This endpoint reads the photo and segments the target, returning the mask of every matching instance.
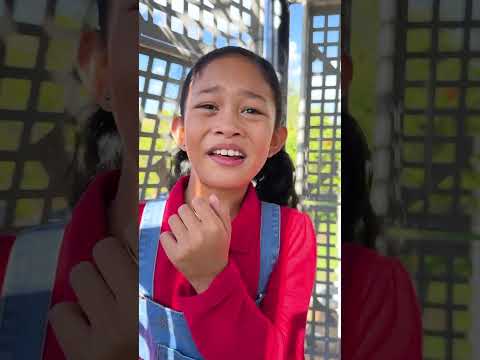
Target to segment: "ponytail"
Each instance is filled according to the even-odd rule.
[[[168,182],[168,189],[171,190],[179,178],[183,176],[188,175],[190,171],[190,164],[187,153],[183,149],[178,149],[176,153],[174,154]]]
[[[72,192],[69,199],[70,206],[73,206],[78,200],[92,178],[100,171],[118,169],[120,168],[121,160],[121,146],[119,137],[113,114],[100,108],[90,117],[78,136],[74,157],[69,172],[73,174],[72,179]]]
[[[370,161],[371,156],[367,141],[362,130],[353,117],[345,111],[342,115],[342,180],[341,188],[342,198],[342,243],[355,242],[370,248],[375,249],[376,239],[381,231],[381,227],[379,219],[374,212],[370,200],[371,179],[372,177],[371,169],[368,165]]]
[[[358,235],[360,243],[364,245],[369,248],[376,249],[376,239],[380,233],[381,228],[379,220],[377,216],[374,212],[370,201],[367,201],[366,208],[361,220],[362,226]]]
[[[279,205],[296,208],[298,204],[298,197],[295,191],[295,178],[294,173],[295,171],[293,163],[285,148],[283,148],[276,154],[269,158],[263,167],[254,179],[256,186],[256,190],[260,200],[275,203]]]

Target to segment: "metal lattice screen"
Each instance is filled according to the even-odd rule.
[[[307,39],[304,83],[305,117],[303,133],[303,154],[300,154],[300,172],[299,181],[302,187],[302,203],[305,211],[309,212],[317,231],[317,272],[314,291],[309,312],[306,343],[307,359],[340,359],[339,325],[340,321],[340,278],[340,257],[338,216],[339,212],[341,137],[340,70],[340,3],[339,6],[311,8],[307,9],[306,20],[306,33]]]
[[[395,189],[399,202],[390,205],[390,217],[407,228],[419,230],[410,236],[392,230],[390,235],[400,247],[400,252],[405,264],[414,276],[423,314],[424,340],[424,359],[472,359],[471,345],[472,310],[471,306],[472,276],[471,242],[475,237],[473,233],[475,212],[478,211],[478,198],[474,195],[479,183],[477,137],[480,129],[480,0],[463,0],[457,1],[433,0],[398,2],[399,18],[397,29],[396,97],[401,105],[394,117],[394,160],[393,171],[397,180]],[[425,235],[425,229],[439,231],[434,235]]]
[[[35,1],[17,0],[0,3],[0,191],[0,228],[4,231],[14,231],[24,227],[45,223],[53,217],[63,217],[68,210],[68,180],[66,170],[72,160],[77,129],[76,120],[87,118],[85,110],[89,108],[89,100],[72,72],[79,32],[89,15],[91,0],[79,1],[72,6],[71,1]]]
[[[143,21],[141,25],[141,41],[143,45],[163,50],[163,52],[172,52],[191,60],[213,49],[229,45],[243,46],[257,52],[260,50],[261,42],[260,30],[263,23],[263,2],[257,0],[213,1],[205,0],[155,0],[153,1],[140,1],[139,10]]]
[[[471,306],[472,288],[472,277],[471,244],[461,239],[456,240],[433,238],[429,239],[409,239],[402,248],[400,256],[407,269],[413,274],[422,311],[424,344],[424,360],[443,359],[474,359],[471,352],[472,348],[471,340],[472,318]]]
[[[470,1],[463,0],[455,2],[432,0],[422,7],[412,4],[404,9],[404,20],[401,27],[402,53],[398,76],[398,89],[403,108],[403,114],[400,125],[401,143],[400,187],[406,221],[410,226],[450,231],[463,231],[470,228],[470,216],[478,206],[472,192],[479,183],[478,173],[475,169],[474,148],[474,134],[480,130],[480,18],[478,0]]]
[[[168,173],[170,168],[171,156],[173,145],[170,135],[170,122],[174,114],[178,112],[177,108],[181,90],[181,84],[188,72],[187,64],[183,62],[165,55],[160,55],[156,52],[143,48],[139,55],[139,103],[142,110],[142,117],[139,138],[139,183],[140,199],[149,199],[156,198],[161,193],[167,192]]]

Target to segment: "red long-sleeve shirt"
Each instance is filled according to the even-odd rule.
[[[278,262],[272,273],[262,305],[259,309],[254,301],[257,292],[260,260],[260,203],[254,188],[250,186],[237,216],[233,219],[230,252],[228,265],[214,280],[206,291],[198,295],[182,274],[178,272],[169,260],[161,246],[158,251],[154,279],[154,300],[164,305],[184,313],[191,330],[192,336],[199,350],[207,360],[226,359],[256,359],[304,359],[304,340],[307,310],[314,282],[316,256],[315,251],[315,231],[308,216],[296,210],[285,207],[281,207],[281,244]],[[168,219],[184,201],[184,191],[188,178],[184,177],[178,181],[170,193],[163,218],[162,231],[169,231]],[[144,211],[141,205],[140,214]]]
[[[422,360],[422,328],[420,310],[419,306],[410,276],[398,260],[382,256],[371,250],[356,244],[344,244],[342,248],[342,339],[341,346],[343,359],[352,360]]]

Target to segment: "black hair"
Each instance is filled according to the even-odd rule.
[[[378,219],[373,210],[370,200],[370,194],[372,174],[368,165],[371,159],[371,155],[366,138],[362,130],[356,121],[347,111],[342,114],[342,149],[341,153],[342,161],[342,184],[341,188],[342,200],[342,243],[349,242],[356,242],[373,249],[375,248],[375,241],[380,231],[380,225]]]
[[[115,159],[105,164],[101,162],[101,150],[100,143],[102,139],[118,137],[119,136],[114,117],[112,113],[99,108],[87,120],[81,129],[77,137],[76,148],[73,162],[70,171],[73,171],[72,182],[72,190],[69,200],[71,207],[77,202],[91,180],[99,171],[116,169],[120,168],[121,160],[121,154],[116,154]],[[95,0],[98,13],[98,18],[99,32],[103,41],[107,42],[108,24],[108,16],[110,0]]]
[[[295,191],[294,165],[284,146],[278,153],[268,159],[258,174],[254,177],[255,188],[260,200],[296,208],[298,203],[298,197]],[[277,128],[283,124],[283,117],[282,90],[276,73],[272,65],[266,60],[254,53],[244,48],[233,46],[229,46],[214,50],[201,57],[194,65],[189,72],[183,84],[180,99],[180,114],[185,117],[185,105],[188,97],[190,85],[196,76],[213,61],[222,58],[230,56],[241,56],[247,59],[257,66],[266,81],[272,90],[276,110],[275,119],[275,127]],[[178,149],[174,157],[170,176],[169,187],[171,188],[178,178],[189,173],[190,169],[188,156],[185,151]]]

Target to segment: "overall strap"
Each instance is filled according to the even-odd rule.
[[[256,302],[258,306],[264,298],[268,281],[279,256],[280,242],[280,226],[281,218],[279,205],[261,201],[261,218],[260,241],[260,266],[259,281]]]
[[[147,201],[144,208],[140,225],[139,238],[139,294],[148,297],[153,297],[153,281],[156,259],[159,243],[159,239],[164,210],[166,203],[166,197],[162,197],[155,200]]]
[[[56,274],[58,256],[63,237],[64,229],[64,223],[43,225],[21,232],[16,238],[11,251],[0,298],[0,358],[3,359],[38,360],[42,359],[48,312],[51,302],[51,296]]]

